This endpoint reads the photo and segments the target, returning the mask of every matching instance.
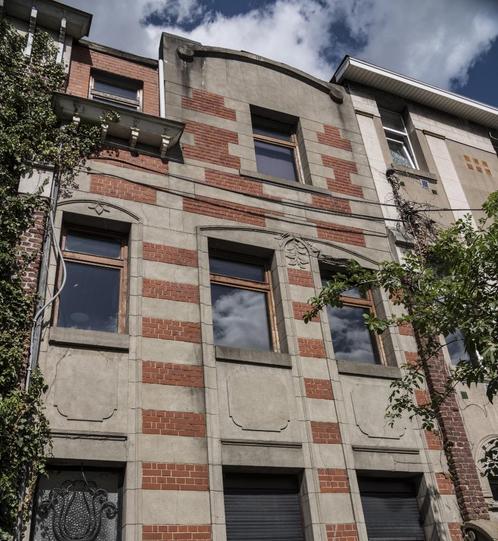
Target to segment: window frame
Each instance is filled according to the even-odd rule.
[[[102,102],[118,106],[123,106],[131,110],[142,111],[143,105],[143,85],[140,81],[126,78],[119,75],[97,70],[92,70],[90,77],[89,90],[89,98],[97,101],[101,101],[97,98],[102,98]],[[95,81],[100,79],[108,84],[124,88],[136,90],[136,101],[109,93],[95,90]]]
[[[97,228],[68,224],[63,224],[61,232],[61,252],[65,263],[69,262],[73,262],[86,265],[116,269],[120,269],[119,290],[119,298],[117,319],[118,323],[116,331],[109,332],[109,334],[123,334],[127,333],[128,281],[128,236],[119,232],[105,231]],[[71,251],[66,250],[66,244],[68,233],[74,232],[101,237],[105,237],[119,240],[121,244],[120,249],[120,258],[114,258]],[[61,297],[59,296],[56,301],[54,308],[52,325],[58,326]],[[57,285],[60,287],[62,280],[61,264],[58,264]],[[98,331],[74,327],[75,329],[92,332],[101,332]]]
[[[418,170],[419,167],[410,137],[407,130],[403,114],[401,113],[380,107],[380,110],[384,110],[388,113],[398,115],[404,129],[403,131],[397,130],[397,129],[385,126],[382,117],[382,112],[380,115],[382,125],[385,137],[387,142],[391,141],[403,145],[404,153],[412,168]],[[392,159],[391,151],[388,144],[389,153]],[[398,166],[402,164],[394,164]]]
[[[293,162],[296,175],[295,180],[286,179],[282,177],[274,177],[289,182],[303,183],[302,167],[298,147],[297,132],[296,127],[289,123],[279,121],[261,114],[251,113],[251,124],[253,141],[258,141],[272,145],[288,148],[292,149]],[[274,137],[254,133],[255,124],[254,119],[257,117],[274,122],[278,124],[291,126],[290,141]],[[261,174],[267,174],[262,172],[258,171]],[[256,147],[254,144],[255,152],[256,154]]]
[[[372,364],[378,366],[386,366],[385,360],[386,358],[383,344],[380,335],[371,331],[367,327],[367,330],[373,340],[375,363],[365,363],[361,361],[340,359],[336,355],[334,347],[334,342],[331,327],[331,322],[328,313],[327,314],[328,326],[336,360],[339,361],[364,364]],[[339,298],[343,306],[347,306],[368,309],[375,317],[377,314],[372,290],[370,288],[367,292],[365,297],[353,297],[341,294]],[[321,271],[321,277],[323,283],[324,279],[327,283],[331,278],[334,271]]]
[[[239,253],[216,249],[209,252],[209,259],[216,258],[225,260],[258,265],[264,268],[264,282],[262,282],[214,273],[209,270],[210,284],[216,284],[265,293],[266,299],[268,324],[271,343],[271,348],[267,351],[280,352],[280,343],[277,328],[276,306],[274,300],[270,263],[268,260]]]

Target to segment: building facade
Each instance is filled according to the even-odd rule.
[[[162,35],[158,59],[143,58],[83,40],[92,17],[47,0],[37,3],[39,26],[73,28],[70,21],[85,19],[85,32],[69,32],[60,43],[68,74],[66,93],[54,97],[55,108],[63,121],[96,122],[106,110],[119,111],[119,121],[101,125],[106,149],[87,163],[71,196],[58,199],[55,224],[58,249],[47,254],[47,298],[64,285],[59,299],[45,315],[38,361],[49,388],[45,402],[54,440],[48,478],[39,481],[29,534],[32,539],[239,540],[269,539],[347,541],[372,539],[461,540],[461,523],[475,520],[485,531],[494,525],[493,482],[479,477],[476,465],[483,444],[498,433],[497,409],[486,401],[484,389],[462,389],[456,396],[453,417],[443,428],[457,439],[461,477],[451,480],[440,438],[407,418],[390,428],[384,417],[390,386],[417,351],[409,329],[389,330],[377,339],[363,326],[364,313],[390,314],[393,309],[383,291],[345,292],[343,309],[329,309],[307,325],[302,321],[309,300],[344,260],[353,259],[370,269],[386,259],[402,257],[403,244],[385,170],[394,168],[402,178],[405,197],[434,205],[434,219],[444,227],[469,210],[476,217],[485,197],[497,188],[498,162],[488,130],[498,127],[498,111],[347,57],[330,83],[252,53],[210,47],[168,34]],[[31,1],[6,3],[7,14],[21,28],[32,23]],[[441,371],[451,366],[451,352],[446,352]]]

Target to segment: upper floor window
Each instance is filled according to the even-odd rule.
[[[258,172],[267,175],[291,181],[299,181],[299,174],[298,161],[296,142],[296,128],[295,124],[287,123],[267,118],[253,113],[252,118],[252,122],[257,168]]]
[[[374,312],[373,301],[371,291],[364,295],[355,288],[343,292],[340,299],[344,306],[340,307],[327,306],[328,319],[335,356],[337,360],[351,361],[375,364],[380,362],[380,345],[377,336],[368,329],[363,316]],[[327,278],[322,279],[324,286],[327,282]]]
[[[217,251],[210,256],[210,266],[211,294],[215,345],[246,349],[265,350],[271,350],[276,349],[276,338],[270,272],[266,261],[259,260],[253,257],[245,257],[239,254],[222,252]]]
[[[126,292],[127,278],[126,274],[127,248],[125,239],[122,235],[70,226],[66,226],[63,232],[62,249],[66,270],[66,281],[59,300],[56,319],[57,325],[61,327],[110,332],[124,332],[126,325]]]
[[[393,163],[395,164],[413,168],[418,168],[414,152],[402,115],[396,112],[380,108],[380,112],[382,123]]]
[[[93,71],[90,83],[90,97],[95,100],[101,102],[119,106],[134,110],[141,110],[142,92],[141,88],[142,84],[138,81],[126,78],[112,74],[98,71]]]
[[[458,328],[454,333],[451,333],[445,337],[445,340],[452,365],[457,365],[461,361],[470,361],[470,355],[466,350],[464,341],[464,337],[462,333]]]

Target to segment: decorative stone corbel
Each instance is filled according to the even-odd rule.
[[[131,148],[135,148],[137,143],[140,131],[138,127],[132,127],[130,130],[130,134],[129,145]]]
[[[78,113],[76,112],[75,112],[72,118],[72,121],[76,128],[78,128],[81,122],[81,119]]]
[[[37,16],[38,12],[36,7],[33,6],[30,13],[29,29],[28,31],[26,47],[25,46],[24,54],[29,57],[31,54],[34,37],[36,26]]]
[[[66,28],[67,22],[65,17],[64,16],[61,20],[58,40],[58,44],[57,63],[61,63],[63,61],[63,57],[65,45]]]
[[[101,125],[101,142],[104,142],[105,138],[106,138],[109,126],[107,123],[102,122]]]
[[[161,139],[160,154],[161,158],[165,158],[168,149],[171,141],[171,137],[165,134],[163,134],[162,136],[161,134]]]

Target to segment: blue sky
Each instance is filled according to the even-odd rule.
[[[95,14],[89,39],[138,54],[157,58],[160,35],[162,31],[180,34],[205,44],[249,51],[281,61],[328,80],[345,54],[359,57],[378,65],[498,107],[498,0],[64,0],[69,4]]]

